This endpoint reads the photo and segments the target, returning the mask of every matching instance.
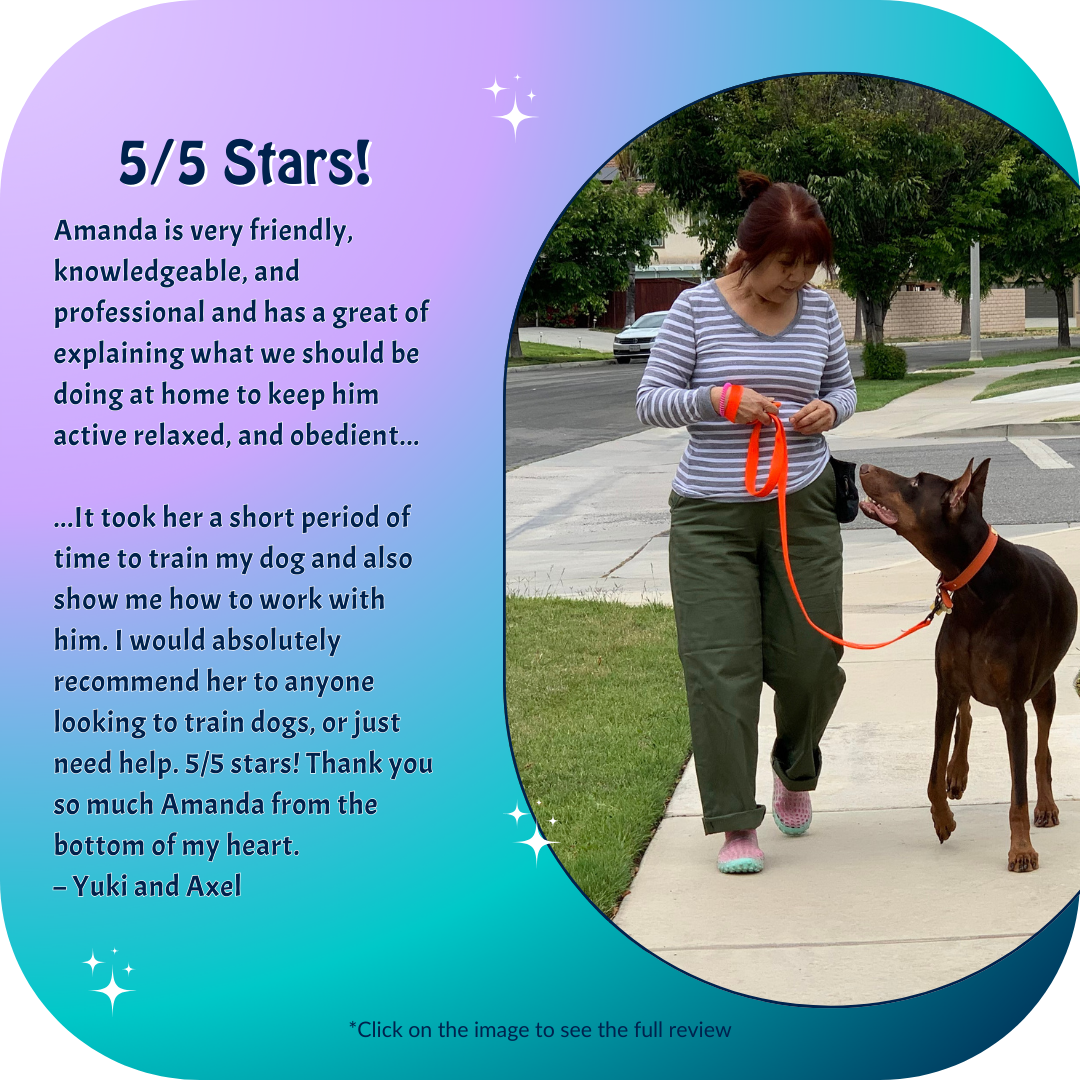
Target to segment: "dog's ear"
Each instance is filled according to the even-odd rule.
[[[965,509],[969,490],[973,480],[972,468],[975,460],[972,458],[964,472],[957,480],[953,481],[946,493],[945,499],[950,512],[958,514]],[[984,467],[980,466],[980,470]]]
[[[969,498],[977,500],[977,504],[981,511],[984,491],[990,462],[990,458],[986,458],[978,467],[972,475],[969,487]]]

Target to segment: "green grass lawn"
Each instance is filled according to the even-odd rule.
[[[905,395],[921,388],[962,376],[964,372],[935,373],[921,372],[907,375],[901,380],[871,380],[863,376],[855,378],[857,393],[857,412],[872,411],[880,408],[897,398]]]
[[[521,366],[538,363],[562,362],[576,360],[593,360],[612,359],[612,354],[598,351],[533,342],[521,341],[523,358],[513,358],[508,360],[509,366]]]
[[[1066,367],[1046,370],[1021,372],[992,383],[973,400],[992,398],[1025,390],[1048,387],[1071,383],[1080,383],[1080,371],[1072,365]]]
[[[1055,348],[1012,352],[974,362],[962,361],[937,366],[934,370],[969,369],[1018,365],[1036,363],[1044,361],[1076,356],[1080,356],[1080,347],[1067,349]]]
[[[1066,416],[1055,418],[1044,422],[1050,423],[1073,422],[1080,421],[1080,415],[1075,415],[1071,416]]]
[[[551,850],[598,909],[610,917],[629,885],[635,867],[661,817],[690,751],[687,709],[672,609],[658,605],[631,606],[611,601],[507,597],[507,706],[514,751],[528,797],[548,839],[557,842]]]

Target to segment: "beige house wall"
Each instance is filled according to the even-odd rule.
[[[885,338],[925,338],[958,334],[960,330],[961,304],[937,291],[901,291],[894,297],[884,324]],[[1023,289],[994,289],[980,304],[981,332],[986,333],[1023,333],[1025,329],[1025,294]],[[846,338],[852,339],[855,327],[855,301],[837,289],[829,289],[830,294],[837,308]]]
[[[652,265],[663,265],[700,263],[702,256],[702,247],[699,239],[687,235],[686,228],[689,220],[682,215],[677,215],[672,222],[672,230],[665,236],[663,246],[654,248],[656,259]]]

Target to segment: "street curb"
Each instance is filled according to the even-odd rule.
[[[538,369],[555,368],[572,368],[587,367],[599,365],[614,365],[615,361],[613,357],[607,357],[594,360],[571,361],[529,364],[512,366],[508,364],[506,369],[508,374],[512,373],[533,371]]]
[[[888,339],[884,343],[890,345],[896,345],[902,347],[915,347],[934,344],[955,344],[970,340],[966,337],[956,336],[955,337],[916,339]],[[1056,332],[1050,332],[1046,334],[1037,334],[1020,336],[1011,334],[999,337],[982,336],[982,341],[991,341],[999,343],[1029,341],[1044,337],[1049,338],[1055,336]],[[861,349],[866,343],[844,339],[850,350],[853,347]]]
[[[1040,422],[1038,423],[989,425],[984,427],[929,431],[914,433],[910,437],[935,437],[992,438],[1065,436],[1080,435],[1080,422]]]

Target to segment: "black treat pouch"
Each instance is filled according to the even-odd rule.
[[[834,472],[836,487],[836,515],[839,523],[847,523],[853,521],[859,513],[859,496],[855,476],[856,464],[830,457],[830,463]]]

